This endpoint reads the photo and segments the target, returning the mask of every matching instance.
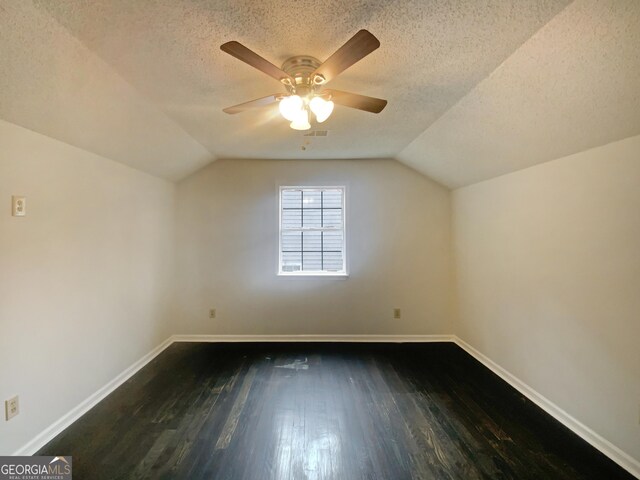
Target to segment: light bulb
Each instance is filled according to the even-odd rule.
[[[280,112],[284,118],[292,122],[303,108],[303,101],[301,97],[297,95],[293,95],[282,98],[280,101],[279,106]]]
[[[309,115],[307,110],[303,109],[299,110],[295,117],[292,121],[290,125],[291,128],[297,130],[307,130],[311,128],[309,121]]]
[[[311,100],[309,105],[312,111],[316,115],[316,120],[320,123],[324,122],[331,114],[333,110],[334,106],[334,102],[325,100],[321,97],[317,96]]]

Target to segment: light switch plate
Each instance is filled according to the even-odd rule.
[[[22,196],[12,196],[12,216],[16,217],[26,216],[26,197]]]

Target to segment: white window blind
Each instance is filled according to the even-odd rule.
[[[346,275],[345,234],[345,187],[280,187],[280,249],[279,273],[284,275],[327,274]]]

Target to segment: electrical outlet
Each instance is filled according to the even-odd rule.
[[[19,398],[20,397],[16,396],[12,398],[5,401],[5,412],[7,421],[11,419],[19,414]]]
[[[22,196],[12,196],[12,215],[15,217],[26,216],[26,197]]]
[[[209,318],[214,319],[216,318],[216,309],[210,309],[209,312]]]
[[[400,319],[401,317],[401,309],[399,308],[394,308],[393,311],[393,318],[396,319]]]

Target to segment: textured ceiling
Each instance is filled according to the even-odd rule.
[[[639,75],[640,0],[507,0],[339,0],[135,0],[0,0],[0,117],[23,126],[165,178],[180,179],[214,159],[224,157],[279,158],[367,158],[394,157],[450,187],[466,185],[640,132]],[[237,39],[278,66],[291,55],[308,54],[324,60],[360,28],[367,28],[381,40],[381,47],[330,83],[330,87],[388,99],[389,105],[379,116],[338,106],[335,113],[321,128],[330,130],[327,138],[312,138],[306,152],[300,149],[305,137],[289,128],[273,108],[227,116],[221,108],[283,90],[278,82],[218,50],[221,43]]]
[[[185,157],[174,156],[178,173],[187,174],[202,162],[196,147],[183,139],[185,132],[214,157],[317,158],[393,157],[483,79],[567,4],[568,0],[536,0],[346,1],[164,0],[34,0],[33,5],[41,12],[34,21],[25,16],[3,24],[3,40],[17,45],[12,51],[14,71],[5,74],[3,85],[11,84],[11,109],[0,108],[0,117],[126,162],[127,155],[138,167],[158,173],[133,157],[175,155],[163,144],[184,142]],[[279,83],[220,51],[219,45],[231,39],[242,42],[277,65],[293,54],[309,54],[324,60],[360,28],[367,28],[379,38],[383,46],[331,82],[331,87],[389,99],[389,105],[379,116],[342,107],[321,127],[330,131],[328,138],[313,139],[307,151],[301,152],[302,134],[291,130],[273,109],[229,116],[220,111],[223,107],[283,90]],[[94,135],[93,141],[77,141],[75,117],[89,121],[85,130]],[[150,152],[133,151],[130,144],[148,143],[149,136],[137,132],[157,131],[158,144],[149,146]],[[32,10],[29,1],[0,0],[5,9]],[[80,100],[71,95],[68,70],[83,87]],[[52,103],[45,117],[33,106],[41,101]],[[56,20],[70,35],[65,36],[42,15]],[[122,79],[137,91],[140,98],[134,102]],[[114,125],[108,132],[100,130],[101,121]],[[56,98],[61,87],[68,95],[63,102]],[[41,23],[48,32],[56,30],[55,38],[40,32]],[[125,128],[120,122],[128,111],[132,112]],[[174,125],[175,134],[168,131],[167,121]],[[98,98],[93,105],[89,99],[92,93]],[[160,110],[165,118],[151,113]],[[39,91],[38,100],[29,97]],[[23,60],[33,53],[37,58]]]
[[[463,186],[634,135],[640,134],[640,0],[581,0],[573,3],[554,18],[467,95],[434,123],[399,155],[398,159],[450,187]]]
[[[165,178],[176,179],[212,161],[213,155],[186,133],[157,107],[144,100],[135,89],[48,15],[24,0],[16,1],[0,1],[0,118]]]

